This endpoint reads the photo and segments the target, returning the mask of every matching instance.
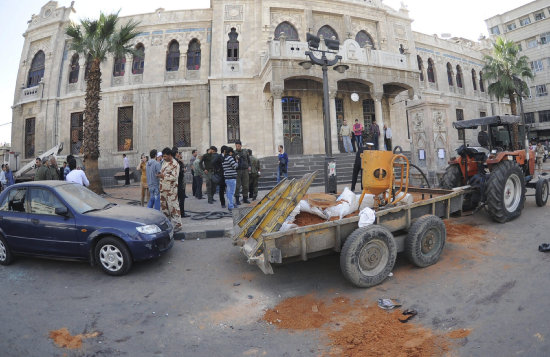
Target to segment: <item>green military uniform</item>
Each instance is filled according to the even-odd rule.
[[[260,175],[260,161],[255,156],[251,155],[250,158],[251,165],[251,169],[249,174],[250,186],[249,184],[251,199],[256,200],[258,193],[258,182]]]
[[[59,172],[57,168],[58,167],[50,166],[47,169],[46,176],[46,180],[59,180]]]
[[[250,158],[246,149],[239,150],[235,150],[235,157],[238,164],[237,175],[236,187],[234,196],[238,204],[239,200],[242,187],[243,202],[244,200],[245,204],[248,199],[249,183],[249,169],[251,165]]]
[[[212,176],[214,173],[215,163],[218,154],[213,152],[214,153],[208,153],[204,154],[200,162],[200,168],[204,171],[208,171],[203,174],[206,180],[208,203],[213,202],[213,197],[215,192],[216,186],[212,181]]]
[[[48,168],[43,164],[36,170],[34,180],[36,181],[47,180]]]

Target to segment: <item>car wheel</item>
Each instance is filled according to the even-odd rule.
[[[12,262],[13,258],[13,257],[5,239],[1,234],[0,236],[0,265],[8,265]]]
[[[109,275],[120,276],[126,274],[132,266],[132,257],[126,245],[118,239],[113,237],[107,237],[102,239],[101,239],[95,248],[95,257],[97,262],[104,272]]]

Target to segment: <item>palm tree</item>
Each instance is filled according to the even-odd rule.
[[[516,95],[524,95],[528,87],[523,80],[520,89],[516,87],[514,77],[524,79],[528,78],[532,80],[534,77],[529,65],[527,56],[518,57],[519,49],[517,45],[512,41],[507,40],[499,36],[493,46],[493,56],[484,55],[485,64],[483,70],[483,79],[491,81],[488,87],[488,93],[494,95],[498,100],[505,97],[509,98],[512,115],[517,115]],[[517,145],[518,125],[513,125],[514,145]]]
[[[98,169],[98,159],[100,155],[99,142],[99,105],[101,89],[101,72],[100,65],[110,55],[117,57],[135,52],[130,43],[139,33],[136,29],[139,22],[131,21],[119,27],[119,11],[111,14],[100,13],[99,19],[83,19],[80,24],[71,23],[66,30],[66,34],[71,38],[70,49],[82,55],[91,62],[86,85],[85,108],[83,130],[83,153],[91,190],[97,193],[104,193]]]

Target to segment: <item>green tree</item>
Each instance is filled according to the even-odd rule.
[[[83,130],[83,145],[82,150],[84,157],[87,175],[90,182],[90,189],[97,193],[104,193],[99,173],[98,160],[100,155],[99,140],[99,103],[101,99],[101,63],[106,60],[108,56],[112,55],[116,58],[136,51],[130,43],[139,33],[136,29],[139,23],[132,20],[123,25],[119,25],[119,12],[111,14],[100,13],[99,19],[83,19],[79,24],[71,23],[66,30],[66,34],[71,38],[70,49],[82,55],[91,62],[86,85],[85,106]]]
[[[508,98],[510,102],[511,114],[517,116],[517,109],[516,96],[525,94],[527,87],[524,80],[528,78],[532,80],[534,77],[529,65],[527,56],[519,56],[519,47],[513,42],[498,36],[494,44],[492,56],[486,55],[484,57],[485,64],[483,70],[483,79],[490,81],[488,88],[488,92],[496,97],[497,99]],[[517,137],[518,133],[518,126],[513,125],[514,143],[518,143]],[[522,81],[516,87],[515,78],[517,78]]]

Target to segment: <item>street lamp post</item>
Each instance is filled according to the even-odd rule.
[[[324,118],[323,122],[324,126],[325,156],[324,175],[325,189],[325,193],[336,193],[337,187],[336,164],[333,157],[332,148],[332,139],[330,123],[330,109],[329,94],[328,75],[327,71],[329,67],[335,66],[333,69],[342,74],[350,67],[346,65],[336,65],[341,60],[341,56],[337,55],[339,48],[339,41],[331,39],[324,39],[325,44],[328,49],[323,51],[319,49],[320,38],[309,33],[308,32],[307,37],[308,46],[310,51],[306,51],[305,55],[309,57],[309,61],[304,61],[299,63],[304,69],[309,70],[314,64],[321,66],[323,75],[323,95],[324,101],[323,106]],[[328,53],[335,55],[333,59],[328,59],[326,55]],[[321,54],[321,58],[315,57],[314,52]]]

